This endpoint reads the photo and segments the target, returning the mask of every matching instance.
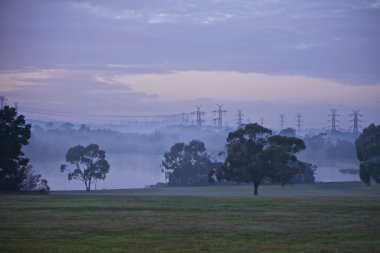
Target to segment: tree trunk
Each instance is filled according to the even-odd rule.
[[[258,183],[254,183],[254,195],[257,196],[258,194],[258,190],[259,184]]]
[[[90,190],[89,183],[88,185],[87,181],[85,181],[85,187],[87,192],[91,191]]]

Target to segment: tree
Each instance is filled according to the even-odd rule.
[[[61,128],[66,131],[71,132],[69,131],[73,131],[74,127],[74,125],[72,123],[68,122],[64,122],[63,124],[62,122]]]
[[[264,149],[261,154],[268,154],[262,162],[267,163],[265,166],[268,168],[267,175],[271,180],[273,182],[279,183],[283,186],[292,182],[294,176],[298,175],[303,174],[306,168],[306,164],[302,162],[297,160],[296,153],[297,153],[305,149],[306,147],[304,143],[301,139],[295,137],[291,137],[275,135],[274,136],[270,136],[267,140],[268,145]],[[260,154],[257,156],[260,157]]]
[[[50,188],[47,184],[47,180],[41,179],[41,175],[37,175],[33,174],[32,167],[29,163],[29,160],[22,151],[23,146],[28,144],[31,136],[31,124],[26,124],[24,115],[18,115],[16,108],[5,106],[0,111],[0,191],[30,191],[49,192]]]
[[[62,164],[60,168],[61,172],[68,172],[68,180],[79,180],[85,184],[86,191],[90,191],[92,184],[100,180],[105,180],[106,176],[110,169],[110,165],[105,158],[105,151],[99,149],[99,146],[96,144],[90,144],[86,147],[79,145],[73,147],[68,150],[66,154],[66,161],[74,165],[74,170],[69,170],[66,164]]]
[[[90,130],[90,128],[84,124],[81,124],[79,130],[78,128],[78,132],[89,132]]]
[[[224,164],[212,173],[210,173],[212,182],[214,174],[218,181],[231,181],[249,183],[253,183],[254,187],[254,195],[258,195],[258,187],[266,177],[273,182],[278,182],[284,185],[291,182],[294,176],[302,173],[307,165],[297,160],[296,153],[306,148],[305,144],[302,140],[295,137],[272,135],[272,131],[255,123],[249,124],[233,132],[229,133],[226,146],[227,154]]]
[[[211,168],[216,164],[211,161],[206,149],[205,144],[198,140],[192,140],[189,144],[181,143],[177,143],[172,146],[169,151],[164,153],[164,159],[161,165],[161,171],[167,173],[169,180],[168,184],[172,186],[178,186],[203,185],[208,183],[208,173]]]
[[[27,192],[31,192],[48,193],[50,192],[50,188],[48,185],[48,181],[45,179],[41,179],[41,175],[33,173],[32,168],[31,166],[28,166],[25,173],[25,177],[22,183],[21,187],[22,191]]]
[[[356,147],[357,157],[360,162],[360,176],[361,180],[369,186],[371,184],[371,180],[373,180],[377,183],[380,183],[380,125],[371,124],[367,128],[363,129],[363,132],[356,141]]]
[[[295,137],[296,135],[296,130],[293,128],[289,128],[289,127],[285,129],[282,129],[279,133],[279,135],[291,137]]]
[[[337,141],[336,145],[330,147],[326,150],[327,156],[328,159],[342,161],[348,161],[357,162],[356,152],[354,143],[350,141],[344,140],[337,140]]]

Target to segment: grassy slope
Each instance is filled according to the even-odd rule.
[[[28,195],[0,195],[0,252],[168,252],[380,252],[380,186],[366,187],[359,183],[336,183],[330,184],[292,186],[284,188],[276,186],[264,186],[260,189],[262,196],[256,197],[250,196],[253,188],[245,186],[153,189],[101,191],[88,194],[81,192],[55,192],[48,196]]]

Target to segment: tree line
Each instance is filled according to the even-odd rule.
[[[278,183],[282,185],[297,183],[309,183],[314,182],[315,165],[298,160],[297,154],[306,149],[305,141],[289,134],[274,134],[271,130],[255,123],[246,125],[235,131],[229,133],[226,140],[225,150],[221,151],[219,161],[211,159],[203,142],[199,140],[193,140],[188,143],[180,142],[173,145],[170,150],[164,153],[161,169],[167,177],[169,186],[193,186],[206,185],[210,183],[221,182],[252,183],[254,187],[254,194],[257,195],[259,186],[264,183]],[[35,174],[29,160],[22,151],[23,147],[29,144],[29,140],[31,136],[31,124],[26,124],[24,115],[18,115],[16,108],[5,106],[0,110],[0,191],[31,192],[49,193],[50,188],[46,179],[42,179],[40,174]],[[80,180],[85,186],[86,191],[90,191],[93,184],[105,179],[111,168],[106,158],[106,152],[96,144],[90,144],[86,146],[77,145],[68,149],[65,156],[67,164],[61,164],[60,171],[67,174],[68,180]],[[380,183],[380,127],[371,123],[363,132],[355,142],[356,153],[360,163],[360,179],[369,186],[373,182]],[[89,129],[82,129],[83,132]]]

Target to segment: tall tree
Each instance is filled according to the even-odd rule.
[[[96,144],[90,144],[86,147],[79,145],[75,146],[69,149],[66,154],[66,161],[75,166],[73,170],[68,169],[66,164],[62,164],[60,168],[61,172],[68,172],[68,180],[78,180],[84,183],[86,191],[90,191],[92,184],[100,180],[104,180],[106,176],[110,169],[110,166],[108,162],[105,158],[105,151],[99,149],[99,146]]]
[[[28,144],[31,136],[31,124],[26,124],[24,115],[18,115],[16,108],[6,106],[0,109],[0,191],[30,191],[49,192],[50,188],[47,184],[47,180],[41,178],[41,176],[33,174],[32,167],[29,163],[29,160],[22,151],[23,146]]]
[[[23,115],[17,115],[17,111],[14,107],[5,106],[0,112],[0,189],[8,191],[16,191],[20,190],[23,181],[25,177],[25,173],[28,167],[29,159],[27,159],[22,151],[23,145],[27,145],[31,136],[31,125],[25,123],[25,119]]]
[[[218,181],[231,181],[249,183],[253,183],[254,187],[254,195],[258,195],[258,187],[266,177],[274,182],[279,182],[283,185],[291,182],[292,177],[302,172],[307,165],[297,160],[295,154],[306,148],[303,141],[295,137],[291,137],[272,135],[272,131],[255,123],[249,124],[233,132],[229,133],[226,146],[227,155],[224,164],[211,173],[211,182],[214,174]]]
[[[363,129],[363,132],[356,141],[356,148],[357,156],[360,162],[360,176],[361,180],[369,186],[371,184],[371,180],[375,181],[376,183],[380,183],[380,125],[371,124],[367,128]]]
[[[208,183],[208,174],[209,170],[216,164],[212,162],[208,154],[204,143],[198,140],[192,140],[189,144],[181,143],[177,143],[172,146],[169,151],[164,153],[164,160],[162,161],[161,168],[162,172],[165,172],[169,180],[168,184],[172,186],[181,186],[200,185]]]

